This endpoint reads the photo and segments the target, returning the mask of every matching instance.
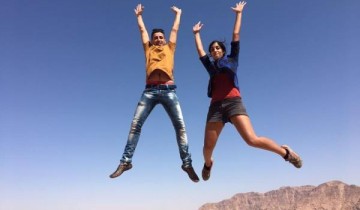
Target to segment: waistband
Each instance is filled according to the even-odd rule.
[[[173,90],[177,88],[177,86],[176,85],[160,84],[148,84],[144,87],[147,89],[151,89],[149,88],[153,89],[164,90]]]

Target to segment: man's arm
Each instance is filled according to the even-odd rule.
[[[232,41],[239,41],[240,39],[240,31],[241,25],[242,13],[243,9],[246,4],[246,2],[244,1],[239,1],[241,2],[237,3],[235,7],[232,7],[232,9],[236,14],[235,22],[234,26],[233,33]]]
[[[171,8],[174,13],[175,13],[175,17],[174,21],[170,34],[169,41],[173,43],[176,43],[177,39],[177,33],[179,29],[180,21],[182,10],[174,6],[172,7]]]
[[[139,30],[141,34],[142,43],[144,44],[148,42],[149,42],[149,36],[144,23],[143,20],[142,15],[144,8],[141,4],[138,4],[136,8],[134,9],[138,24]]]
[[[199,54],[199,57],[202,57],[206,55],[206,53],[203,48],[203,46],[200,35],[200,31],[203,25],[200,21],[198,23],[193,26],[193,30],[195,41],[196,46],[198,54]]]

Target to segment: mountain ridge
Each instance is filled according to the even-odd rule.
[[[360,210],[360,187],[355,185],[349,185],[343,182],[336,180],[326,182],[317,186],[308,185],[292,187],[287,186],[274,190],[263,193],[254,192],[238,193],[228,199],[223,200],[217,203],[207,203],[201,206],[198,210]]]

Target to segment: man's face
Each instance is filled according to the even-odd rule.
[[[166,44],[166,41],[163,33],[159,32],[157,32],[153,34],[152,39],[152,44],[154,45],[161,46]]]

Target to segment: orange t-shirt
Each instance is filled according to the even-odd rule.
[[[145,53],[146,65],[146,80],[148,80],[148,78],[154,70],[158,69],[161,70],[167,74],[171,80],[174,80],[173,72],[174,64],[174,57],[176,45],[175,43],[169,42],[165,45],[161,46],[151,45],[149,41],[143,45]]]

